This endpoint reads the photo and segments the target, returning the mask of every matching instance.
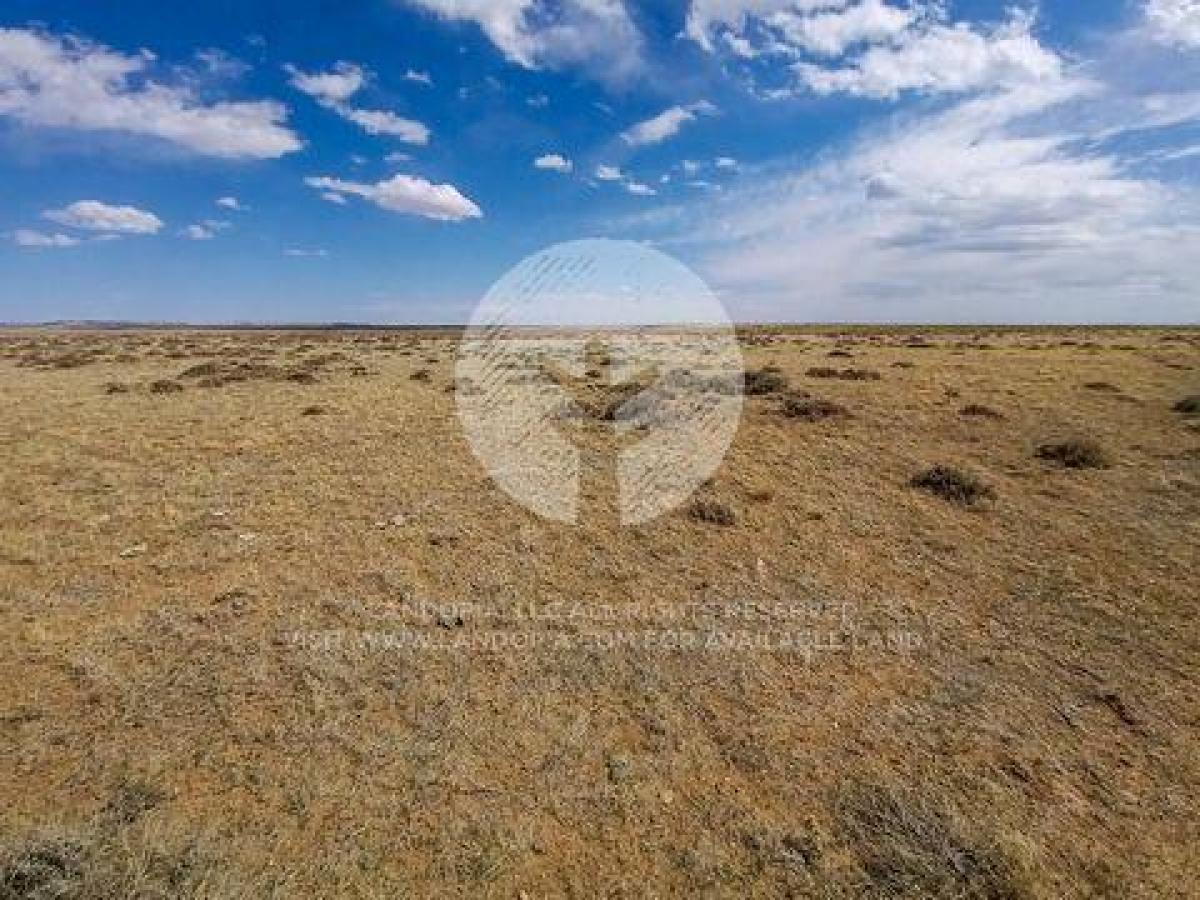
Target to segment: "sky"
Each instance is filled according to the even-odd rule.
[[[556,242],[598,237],[648,242],[694,269],[738,321],[1020,323],[1063,322],[1200,322],[1200,0],[1043,0],[1042,4],[959,0],[277,0],[195,3],[6,0],[0,15],[0,321],[102,320],[450,324],[463,322],[491,284],[522,259]]]

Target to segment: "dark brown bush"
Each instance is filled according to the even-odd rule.
[[[960,409],[960,415],[968,417],[975,417],[997,419],[1002,419],[1003,415],[999,412],[985,405],[974,403],[970,403]]]
[[[806,375],[815,378],[861,381],[876,381],[881,379],[880,373],[870,370],[849,368],[840,370],[832,367],[812,367],[807,370]]]
[[[785,397],[782,406],[782,411],[786,416],[807,421],[816,421],[833,418],[843,418],[849,415],[848,410],[840,404],[826,399],[796,395]]]
[[[1106,381],[1093,381],[1082,384],[1085,389],[1099,392],[1112,393],[1120,393],[1120,388]]]
[[[995,493],[993,489],[972,473],[946,465],[936,465],[912,477],[910,482],[911,486],[934,494],[950,502],[965,506],[973,506],[985,501],[994,499]]]
[[[1173,409],[1177,412],[1187,415],[1200,415],[1200,395],[1191,395],[1182,399],[1173,405]]]
[[[749,370],[744,374],[744,386],[743,391],[746,396],[759,396],[782,392],[788,388],[788,380],[777,367],[768,366],[759,369]]]
[[[1093,440],[1078,438],[1073,438],[1061,441],[1044,443],[1036,448],[1035,454],[1038,458],[1059,464],[1067,468],[1075,469],[1092,468],[1107,468],[1112,462],[1106,450]]]
[[[722,527],[729,527],[736,524],[737,516],[729,505],[720,501],[709,499],[695,499],[688,509],[689,517],[697,521]]]
[[[431,374],[429,370],[425,368],[421,368],[410,374],[410,379],[414,381],[428,382],[431,378]]]
[[[182,392],[185,388],[178,382],[166,379],[161,379],[153,382],[149,385],[149,392],[156,394],[168,394]]]
[[[123,394],[128,393],[130,389],[128,385],[120,382],[108,382],[103,385],[103,388],[106,394]]]

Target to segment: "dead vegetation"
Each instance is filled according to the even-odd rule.
[[[985,418],[998,420],[1004,418],[1002,414],[996,410],[983,404],[971,403],[961,408],[959,412],[961,416],[972,418]]]
[[[743,391],[746,396],[761,396],[783,392],[789,388],[788,380],[777,367],[767,366],[759,368],[746,370],[744,377],[744,386]]]
[[[839,369],[831,367],[810,367],[805,374],[809,377],[823,379],[833,379],[851,381],[877,381],[881,379],[881,375],[877,371],[857,368],[847,368]]]
[[[1189,724],[1197,719],[1193,524],[1200,516],[1194,400],[1198,343],[1149,331],[839,328],[749,329],[744,354],[752,383],[735,442],[711,480],[673,514],[633,527],[584,515],[574,524],[541,519],[506,496],[470,452],[455,413],[452,335],[426,332],[12,332],[0,335],[0,442],[7,474],[0,531],[0,898],[543,897],[1075,898],[1192,896],[1200,878],[1189,786],[1200,782],[1200,760]],[[732,373],[681,368],[610,387],[600,365],[576,387],[596,404],[562,430],[582,443],[618,432],[629,446],[656,439],[654,418],[696,391],[728,399],[741,389]],[[1121,461],[1108,472],[1068,477],[1032,455],[1038,444],[1082,433]],[[832,379],[803,395],[806,368],[833,352],[894,375],[878,382]],[[529,608],[582,610],[582,617],[532,619]],[[148,386],[161,379],[185,388],[159,398]],[[680,634],[696,638],[692,647],[660,642]],[[529,389],[556,389],[533,370]],[[694,618],[648,612],[701,608]]]
[[[952,503],[964,506],[976,506],[995,499],[995,490],[973,473],[951,466],[939,464],[917,474],[910,481],[911,486],[924,490]]]
[[[837,419],[849,417],[849,411],[842,405],[827,399],[794,394],[785,397],[782,403],[782,411],[786,417],[813,422],[828,419]]]
[[[1096,441],[1088,438],[1069,438],[1064,440],[1052,441],[1039,444],[1034,451],[1037,458],[1071,469],[1101,469],[1111,467],[1112,459],[1108,451]]]
[[[689,517],[696,521],[721,527],[731,527],[737,523],[737,516],[733,509],[725,502],[709,498],[696,498],[688,507],[687,512]]]

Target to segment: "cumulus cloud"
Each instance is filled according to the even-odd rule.
[[[600,181],[619,181],[623,179],[623,174],[619,167],[601,164],[594,169],[594,177]]]
[[[911,32],[894,44],[873,46],[847,66],[828,68],[804,62],[797,64],[796,71],[803,83],[818,94],[843,93],[892,99],[905,91],[936,93],[1002,88],[1051,81],[1062,76],[1063,66],[1057,54],[1043,47],[1031,33],[1032,18],[1016,13],[1007,23],[985,32],[963,23],[952,26],[936,25]]]
[[[900,36],[916,22],[920,15],[920,7],[914,6],[899,8],[878,0],[866,0],[843,9],[824,11],[806,15],[795,11],[780,11],[769,20],[785,41],[816,55],[831,57],[841,56],[848,48],[861,43],[880,43]]]
[[[407,143],[419,145],[427,144],[430,138],[430,130],[423,123],[402,117],[390,111],[365,109],[349,105],[348,101],[366,85],[370,77],[368,71],[353,63],[339,60],[329,71],[306,73],[291,65],[283,67],[289,73],[292,86],[316,100],[319,104],[358,126],[370,135],[395,137]]]
[[[346,101],[360,90],[367,81],[367,73],[362,67],[349,62],[339,61],[327,72],[306,73],[289,64],[283,67],[289,75],[291,85],[297,89],[324,104],[337,104]]]
[[[80,243],[79,239],[62,233],[45,233],[29,229],[18,229],[11,233],[11,240],[18,246],[30,248],[62,248],[75,246]]]
[[[324,193],[358,196],[390,211],[415,215],[442,221],[460,221],[483,216],[481,209],[451,184],[435,184],[419,178],[398,174],[390,178],[373,184],[356,182],[325,176],[315,176],[304,179],[307,185]]]
[[[247,208],[241,204],[237,197],[231,196],[221,196],[216,199],[215,203],[219,207],[233,211],[245,211]]]
[[[551,153],[536,158],[533,164],[535,168],[567,174],[573,170],[573,165],[572,161],[561,155],[556,153]]]
[[[1145,5],[1145,17],[1153,36],[1160,41],[1167,44],[1193,48],[1200,47],[1200,0],[1148,0]]]
[[[634,180],[630,180],[625,183],[626,190],[631,194],[639,196],[653,196],[657,193],[653,188],[646,184]]]
[[[625,81],[641,67],[642,38],[621,0],[462,0],[405,0],[408,4],[425,10],[445,20],[475,23],[509,61],[530,69],[578,66],[605,80]]]
[[[684,125],[694,120],[701,114],[714,114],[717,108],[707,101],[701,101],[685,106],[678,105],[670,107],[657,115],[632,126],[620,136],[630,146],[642,146],[661,142],[677,134]]]
[[[76,201],[63,209],[53,209],[43,212],[43,218],[58,224],[89,231],[128,234],[156,234],[163,226],[163,222],[153,213],[130,206],[115,206],[92,200]]]
[[[433,79],[429,72],[409,69],[404,74],[405,80],[422,84],[429,86],[433,86]]]
[[[1033,34],[1034,16],[1018,10],[1011,12],[1005,21],[990,25],[948,21],[946,4],[929,0],[915,0],[902,6],[880,0],[694,0],[688,19],[687,34],[713,53],[731,52],[740,57],[772,56],[790,65],[797,78],[792,89],[773,87],[767,93],[772,97],[806,90],[821,94],[840,93],[890,99],[905,92],[952,93],[1009,88],[1019,84],[1035,84],[1062,77],[1062,58],[1042,45]]]
[[[275,158],[300,149],[302,142],[286,125],[287,109],[275,101],[211,102],[197,95],[190,83],[166,84],[150,78],[154,55],[145,50],[129,56],[79,37],[61,36],[25,29],[0,29],[0,115],[34,126],[91,131],[110,131],[158,138],[203,155],[230,158]]]

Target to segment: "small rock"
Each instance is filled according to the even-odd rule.
[[[147,551],[147,545],[143,543],[135,545],[122,549],[119,553],[120,558],[125,559],[130,559],[141,555]]]

